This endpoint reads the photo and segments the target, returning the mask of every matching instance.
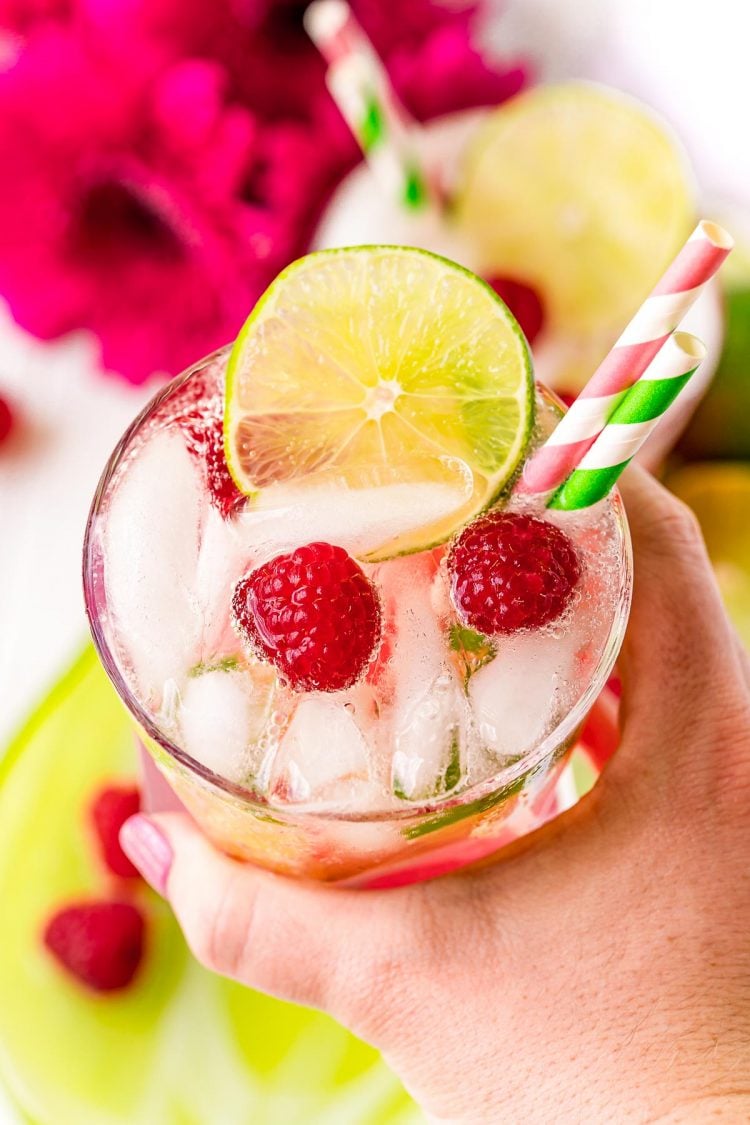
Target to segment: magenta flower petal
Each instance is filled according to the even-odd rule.
[[[0,76],[0,153],[15,175],[0,177],[0,287],[20,324],[44,338],[83,325],[101,337],[103,361],[136,382],[158,369],[170,372],[233,337],[255,299],[295,249],[294,233],[284,215],[242,194],[255,174],[259,156],[256,121],[246,109],[227,101],[225,73],[213,62],[187,59],[163,70],[157,78],[125,65],[117,70],[110,56],[106,67],[70,32],[46,27],[31,34],[17,65]]]
[[[59,21],[68,20],[72,15],[74,0],[0,0],[0,28],[6,28],[24,36],[31,28],[44,21]]]
[[[398,49],[391,57],[389,67],[394,84],[407,107],[421,120],[472,107],[497,105],[519,91],[527,80],[527,69],[520,64],[505,68],[499,65],[490,65],[472,41],[470,26],[456,24],[437,28],[417,49]]]
[[[171,67],[157,82],[153,96],[153,121],[171,141],[180,143],[187,149],[195,148],[205,142],[215,128],[222,111],[226,87],[226,76],[221,66],[215,62],[199,59],[187,59]]]
[[[137,383],[156,371],[173,373],[233,337],[258,297],[283,265],[305,250],[317,217],[337,180],[361,158],[357,146],[325,87],[323,62],[303,30],[301,0],[0,0],[0,28],[7,29],[0,51],[0,159],[6,174],[0,178],[0,289],[19,323],[43,339],[86,327],[99,336],[103,364]],[[413,0],[396,8],[389,0],[352,0],[357,13],[381,52],[407,105],[421,118],[470,105],[498,102],[521,85],[522,71],[491,67],[471,45],[470,28],[476,0]]]
[[[350,0],[353,10],[380,53],[387,57],[397,48],[412,50],[438,29],[448,27],[466,27],[480,6],[479,0],[411,0],[396,6],[386,0]]]

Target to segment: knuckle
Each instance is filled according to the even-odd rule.
[[[698,520],[695,514],[689,506],[674,496],[670,496],[668,503],[664,507],[660,522],[660,532],[672,546],[682,551],[696,552],[702,555],[704,551],[704,543],[702,531]]]
[[[238,894],[237,876],[226,878],[218,893],[213,910],[198,911],[192,931],[188,936],[189,944],[197,960],[210,971],[233,978],[240,978],[244,975],[247,952],[250,947],[254,913],[254,896],[245,890]]]
[[[198,916],[197,920],[190,927],[184,926],[186,939],[195,959],[206,968],[214,972],[220,971],[217,966],[213,964],[213,938],[212,934],[213,922],[209,917]]]

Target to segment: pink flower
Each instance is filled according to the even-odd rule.
[[[0,28],[4,28],[22,35],[33,26],[41,21],[48,20],[60,20],[69,18],[72,11],[73,0],[0,0]]]
[[[385,0],[350,0],[352,8],[381,55],[387,58],[396,49],[410,50],[418,46],[440,27],[466,27],[480,6],[480,0],[409,0],[396,5]]]
[[[419,120],[471,107],[496,105],[519,91],[526,82],[526,70],[519,65],[508,69],[490,64],[472,42],[470,25],[455,23],[438,27],[416,48],[398,48],[389,59],[389,68],[394,84],[405,104]]]
[[[84,326],[99,335],[104,365],[138,382],[157,369],[172,373],[233,337],[259,294],[283,265],[304,250],[332,186],[360,157],[355,143],[325,88],[323,63],[302,28],[302,0],[0,0],[0,271],[0,288],[20,325],[44,339]],[[518,88],[522,74],[489,68],[470,44],[469,29],[477,2],[413,0],[395,10],[389,0],[353,0],[353,6],[391,70],[404,100],[419,117],[501,99]]]
[[[137,382],[159,369],[173,372],[235,335],[249,308],[296,247],[295,231],[267,197],[264,182],[275,183],[274,154],[261,126],[248,110],[226,100],[224,75],[216,63],[187,59],[159,72],[149,55],[102,59],[66,30],[46,28],[31,35],[15,66],[0,76],[0,153],[13,174],[0,177],[0,287],[20,324],[44,339],[84,325],[101,338],[103,363]]]
[[[130,44],[134,39],[154,45],[170,60],[198,56],[217,61],[226,73],[230,95],[262,116],[275,120],[291,117],[310,120],[314,101],[324,94],[323,63],[304,30],[302,17],[306,3],[286,0],[73,0],[77,7],[79,21],[101,41],[115,39]]]

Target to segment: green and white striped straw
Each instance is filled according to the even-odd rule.
[[[326,83],[374,175],[384,190],[407,210],[441,209],[441,203],[419,157],[417,139],[421,132],[399,101],[384,65],[345,0],[313,0],[304,13],[304,27],[327,62]]]
[[[575,468],[547,503],[547,507],[562,510],[574,510],[590,507],[608,494],[625,468],[648,438],[664,414],[698,368],[706,353],[705,345],[694,336],[684,332],[675,332],[667,341],[638,381],[633,384],[619,404],[599,436]]]

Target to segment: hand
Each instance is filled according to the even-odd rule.
[[[197,957],[208,967],[273,995],[325,1009],[382,1052],[428,1115],[439,1121],[523,1123],[750,1120],[750,710],[748,665],[724,613],[699,531],[687,509],[641,471],[631,470],[624,487],[635,548],[635,595],[621,667],[624,681],[621,746],[592,793],[574,809],[507,852],[496,865],[397,890],[357,891],[302,885],[219,855],[185,815],[137,817],[123,828],[123,845],[147,877],[166,893]]]

